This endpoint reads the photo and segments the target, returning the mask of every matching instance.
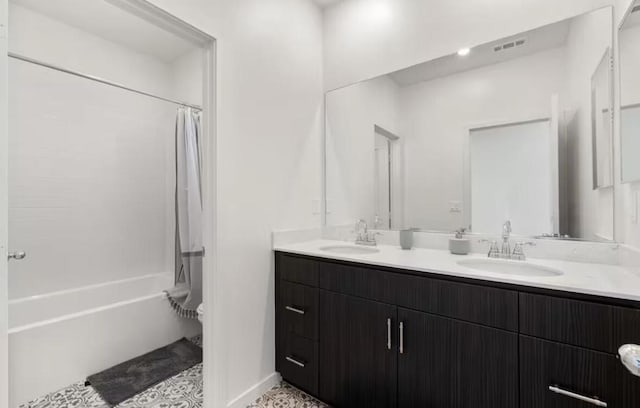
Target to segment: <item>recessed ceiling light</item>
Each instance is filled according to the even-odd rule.
[[[470,48],[462,48],[456,53],[460,56],[465,56],[469,54],[470,52]]]

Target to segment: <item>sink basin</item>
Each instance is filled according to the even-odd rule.
[[[458,265],[477,270],[488,272],[511,275],[538,277],[551,277],[563,275],[563,272],[557,269],[521,261],[515,261],[495,259],[467,259],[458,261]]]
[[[367,254],[380,253],[379,249],[369,247],[349,245],[337,245],[333,246],[329,246],[321,247],[320,250],[327,252],[338,254],[351,254],[355,255],[362,254]]]

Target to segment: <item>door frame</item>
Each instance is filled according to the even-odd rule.
[[[0,0],[0,408],[8,408],[8,315],[8,219],[8,97],[8,58],[7,54],[8,48],[8,0]]]

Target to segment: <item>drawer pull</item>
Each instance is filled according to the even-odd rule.
[[[306,364],[290,356],[286,356],[285,359],[290,362],[298,366],[304,368]]]
[[[595,398],[588,397],[559,388],[556,384],[548,387],[550,391],[559,394],[572,398],[579,400],[601,407],[607,407],[608,405],[607,403]]]
[[[400,322],[399,327],[399,352],[400,354],[404,354],[404,323],[402,322]]]
[[[388,318],[387,321],[387,349],[390,350],[391,350],[392,345],[391,342],[391,327],[392,323],[390,318]]]
[[[301,309],[291,306],[286,306],[285,309],[292,312],[302,315],[306,314],[305,313],[305,310]]]

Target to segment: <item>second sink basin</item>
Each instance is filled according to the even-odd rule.
[[[523,276],[542,277],[551,277],[563,275],[563,272],[557,269],[529,263],[524,261],[516,261],[496,259],[467,259],[458,261],[458,265],[473,269],[489,272],[502,274]]]
[[[379,249],[368,247],[363,246],[347,245],[335,245],[333,246],[329,246],[321,247],[320,250],[327,252],[338,254],[350,254],[354,255],[363,254],[371,254],[380,252]]]

